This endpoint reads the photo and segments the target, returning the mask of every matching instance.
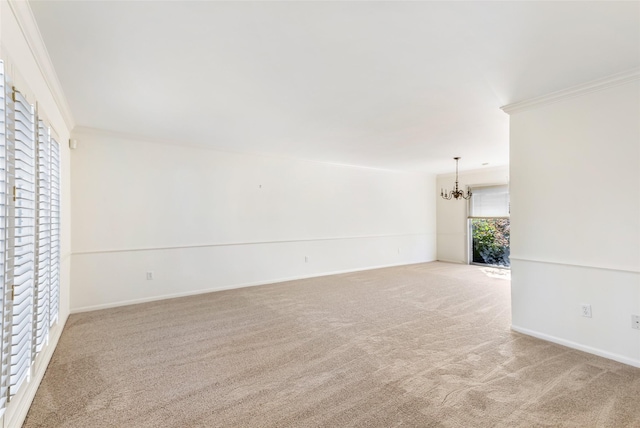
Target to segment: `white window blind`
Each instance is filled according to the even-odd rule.
[[[32,360],[34,303],[34,237],[35,215],[35,114],[34,109],[19,92],[14,91],[15,137],[14,145],[8,144],[7,150],[15,155],[15,165],[13,177],[10,168],[7,174],[9,181],[14,180],[14,200],[15,206],[13,220],[9,211],[9,225],[11,230],[12,219],[14,228],[13,245],[9,242],[9,259],[13,261],[13,297],[11,360],[10,395],[14,395],[24,381],[28,379]]]
[[[50,130],[43,121],[39,119],[38,124],[37,165],[36,179],[37,187],[36,197],[37,217],[35,234],[36,265],[35,277],[34,330],[35,339],[33,350],[33,359],[42,348],[48,339],[49,325],[50,299],[51,239],[51,222],[50,207],[51,189]]]
[[[49,321],[51,326],[57,321],[59,314],[60,267],[60,213],[61,199],[60,194],[61,184],[60,147],[56,140],[51,137],[50,144],[50,247],[49,270],[50,276],[49,305]]]
[[[0,319],[0,417],[3,413],[7,403],[10,371],[10,353],[12,318],[10,309],[11,299],[10,289],[6,283],[6,263],[7,235],[7,215],[8,193],[9,187],[6,180],[6,143],[8,135],[6,100],[12,96],[10,86],[5,83],[4,63],[0,62],[0,177],[0,307],[2,311]]]
[[[472,195],[470,202],[470,217],[480,218],[505,217],[509,217],[509,190],[507,185],[496,185],[498,186],[471,187]]]

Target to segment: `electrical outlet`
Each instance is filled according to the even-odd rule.
[[[583,317],[587,317],[591,318],[592,316],[591,304],[582,304],[581,307],[581,314]]]
[[[146,272],[146,279],[149,280],[153,280],[153,272]]]
[[[632,328],[640,330],[640,315],[633,315],[631,316],[632,320]]]
[[[308,261],[308,256],[305,256],[305,263],[308,263],[309,259]]]

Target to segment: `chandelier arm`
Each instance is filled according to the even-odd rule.
[[[449,192],[441,192],[441,197],[446,200],[450,200],[452,198],[452,194]]]

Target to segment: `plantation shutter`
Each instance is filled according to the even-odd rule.
[[[6,260],[8,244],[7,223],[8,185],[6,178],[7,159],[6,154],[6,145],[9,138],[8,131],[7,111],[6,107],[7,99],[11,97],[10,85],[7,86],[4,71],[4,64],[0,60],[0,306],[1,310],[0,323],[0,415],[1,417],[7,404],[10,370],[10,360],[11,326],[12,328],[10,305],[11,293],[6,281]]]
[[[23,382],[28,379],[32,359],[34,290],[34,237],[35,215],[35,134],[34,109],[19,92],[14,91],[15,137],[15,145],[7,144],[8,160],[12,152],[15,157],[15,167],[13,171],[9,169],[7,178],[14,181],[14,206],[13,219],[9,209],[9,231],[13,220],[15,233],[13,246],[9,246],[9,260],[13,262],[13,297],[10,393],[11,397],[15,394]]]
[[[472,194],[469,205],[469,217],[474,218],[482,218],[509,217],[509,190],[507,185],[498,185],[496,186],[475,187],[471,188]]]
[[[37,117],[34,107],[11,85],[9,77],[4,74],[4,64],[0,59],[0,418],[6,410],[7,404],[29,378],[35,357],[47,343],[50,328],[58,319],[59,304],[60,244],[60,146],[52,137],[50,127]]]
[[[60,192],[61,186],[60,147],[56,140],[51,137],[50,144],[50,247],[50,281],[49,302],[50,306],[49,313],[49,320],[51,326],[58,320],[59,308],[60,268],[60,209],[61,203]]]
[[[34,305],[35,316],[34,321],[34,336],[33,359],[47,341],[50,323],[49,319],[50,305],[50,281],[51,255],[50,246],[51,242],[50,189],[50,130],[43,121],[39,119],[38,124],[37,165],[37,188],[36,197],[37,217],[35,234],[36,240],[35,300]]]

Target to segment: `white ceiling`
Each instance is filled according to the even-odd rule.
[[[462,156],[460,170],[508,164],[508,117],[499,107],[640,66],[640,2],[341,2],[31,1],[31,5],[76,122],[82,126],[228,150],[254,152],[353,165],[443,173],[454,170],[453,156]]]

